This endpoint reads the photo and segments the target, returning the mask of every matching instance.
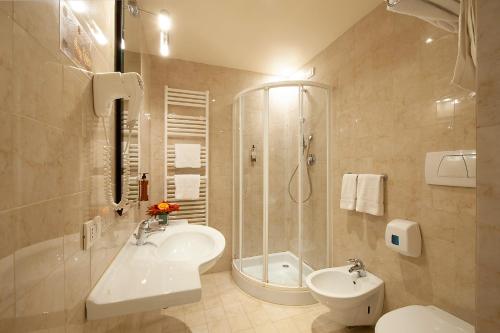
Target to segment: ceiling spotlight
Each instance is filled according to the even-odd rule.
[[[427,44],[429,44],[433,42],[433,38],[430,37],[426,39],[425,42]]]
[[[161,10],[159,14],[158,15],[158,23],[161,31],[166,32],[167,32],[171,29],[172,23],[169,13],[165,10]]]

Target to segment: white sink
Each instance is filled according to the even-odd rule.
[[[380,316],[382,311],[384,292],[384,282],[376,276],[366,271],[365,277],[358,277],[357,272],[349,273],[349,266],[343,266],[319,270],[312,273],[306,278],[306,283],[314,298],[321,303],[329,307],[331,311],[330,315],[334,321],[347,326],[370,325],[374,325]]]
[[[87,318],[91,320],[138,312],[149,311],[166,307],[199,301],[201,297],[201,285],[199,275],[211,268],[222,255],[225,245],[224,236],[214,228],[198,225],[180,225],[167,227],[165,231],[152,234],[144,245],[137,247],[135,237],[131,237],[105,272],[86,300]]]

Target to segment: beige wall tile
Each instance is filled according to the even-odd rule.
[[[14,257],[16,232],[16,226],[11,214],[7,212],[5,213],[0,213],[0,279],[1,283],[0,292],[0,313],[7,312],[5,317],[9,318],[8,313],[9,309],[13,307],[15,303]],[[3,319],[4,316],[0,315]]]
[[[3,120],[0,124],[0,230],[3,238],[0,247],[0,274],[1,278],[0,305],[0,330],[8,332],[45,331],[106,331],[111,324],[106,320],[88,324],[85,319],[85,300],[88,293],[131,233],[137,218],[132,209],[128,217],[116,218],[107,205],[91,200],[103,191],[102,185],[96,188],[90,187],[92,175],[102,175],[102,156],[98,148],[103,145],[104,134],[93,112],[91,74],[76,68],[59,50],[59,0],[43,1],[0,1],[0,86],[0,110]],[[79,19],[95,20],[109,39],[107,46],[95,48],[94,69],[108,72],[113,69],[114,1],[89,1],[89,12]],[[96,215],[102,215],[105,236],[93,252],[81,250],[81,223]]]
[[[0,11],[7,15],[11,16],[12,14],[12,7],[13,5],[11,0],[6,0],[1,2],[0,3]]]
[[[12,112],[12,101],[11,97],[12,91],[12,46],[13,36],[12,32],[13,26],[13,22],[10,16],[2,10],[7,10],[9,3],[2,2],[0,12],[0,38],[3,42],[0,46],[0,84],[3,88],[0,94],[0,112]]]
[[[60,127],[60,119],[63,114],[61,106],[62,104],[62,66],[56,57],[51,53],[41,44],[18,25],[14,23],[13,70],[13,85],[14,105],[16,113],[35,118],[48,124]]]
[[[64,264],[65,279],[64,290],[64,295],[66,315],[66,325],[69,325],[73,327],[83,326],[86,322],[84,309],[86,299],[91,289],[91,270],[90,251],[79,251],[68,257]]]
[[[16,120],[13,115],[6,113],[2,113],[3,121],[0,122],[0,186],[2,190],[0,193],[0,210],[7,209],[14,207],[20,203],[20,190],[18,187],[18,173],[15,155],[16,147],[14,137]]]
[[[57,56],[59,53],[59,0],[51,0],[29,1],[13,1],[13,12],[14,20],[25,30],[32,36],[34,37],[39,44],[44,46],[52,55]]]
[[[500,330],[500,288],[499,283],[500,265],[497,259],[500,252],[500,228],[498,203],[500,199],[500,186],[499,177],[500,164],[498,143],[500,139],[500,119],[499,115],[500,95],[499,85],[500,77],[499,67],[500,51],[500,41],[494,36],[498,35],[499,29],[497,18],[500,14],[500,3],[492,0],[477,1],[478,37],[478,91],[477,136],[478,156],[477,175],[478,173],[477,205],[476,282],[476,333],[492,332]]]
[[[470,254],[475,245],[475,189],[433,186],[425,185],[424,172],[425,153],[429,151],[468,149],[475,148],[475,116],[474,99],[465,92],[450,85],[456,54],[456,36],[441,31],[417,19],[389,13],[382,4],[303,67],[316,66],[316,75],[313,80],[333,85],[332,99],[333,125],[333,164],[338,167],[333,173],[333,221],[332,248],[333,265],[341,265],[349,257],[359,257],[366,262],[369,270],[383,278],[386,286],[385,311],[411,304],[435,304],[470,322],[474,322],[475,298],[474,257]],[[349,171],[363,173],[383,173],[388,175],[385,198],[386,212],[383,218],[338,210],[340,182],[342,174]],[[407,218],[420,223],[423,237],[423,252],[421,257],[416,259],[401,256],[389,250],[383,240],[386,223],[395,218]],[[446,97],[460,98],[453,117],[438,115],[435,101]],[[435,41],[431,44],[425,44],[425,39],[431,35]],[[449,253],[445,263],[442,259],[442,253]]]

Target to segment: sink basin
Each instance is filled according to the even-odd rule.
[[[173,226],[162,238],[160,233],[153,234],[145,245],[152,244],[157,245],[156,253],[157,257],[162,261],[191,263],[198,266],[199,273],[203,273],[209,270],[217,261],[222,254],[225,244],[225,240],[222,234],[215,229],[209,227],[196,225]]]
[[[370,325],[374,325],[380,316],[382,311],[384,292],[384,282],[379,278],[367,271],[365,277],[359,277],[357,273],[349,273],[349,266],[343,266],[319,270],[312,273],[306,278],[306,283],[314,298],[330,308],[332,319],[337,322],[346,326]]]
[[[137,247],[135,237],[131,237],[111,264],[91,292],[86,302],[87,318],[91,320],[132,313],[155,310],[171,306],[195,302],[201,300],[201,290],[200,275],[212,267],[222,255],[225,245],[225,240],[223,235],[215,229],[207,226],[185,224],[167,227],[165,231],[152,234],[144,245]]]

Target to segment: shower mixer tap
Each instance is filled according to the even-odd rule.
[[[251,162],[256,162],[257,160],[256,149],[255,145],[252,145],[250,152],[250,156]]]

